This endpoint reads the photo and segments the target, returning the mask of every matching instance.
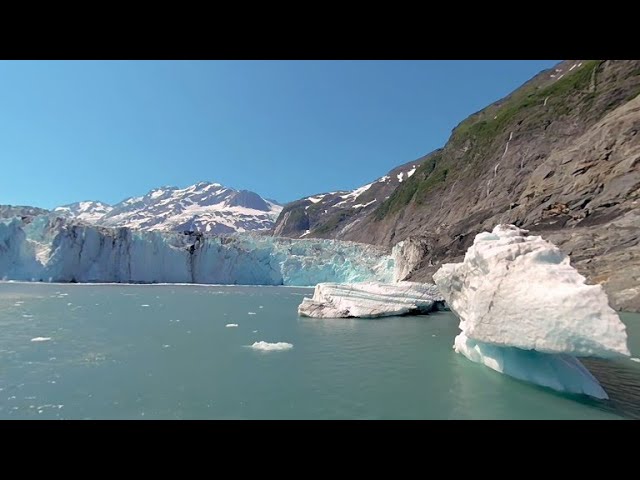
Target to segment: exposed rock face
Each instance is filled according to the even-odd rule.
[[[226,204],[228,206],[239,206],[261,211],[270,212],[272,207],[269,203],[256,193],[246,190],[240,190],[229,197],[229,199]]]
[[[313,238],[337,238],[352,230],[357,230],[359,223],[373,213],[379,205],[385,201],[395,190],[398,186],[412,177],[420,166],[430,155],[421,158],[397,167],[375,181],[360,187],[352,191],[337,191],[315,195],[298,200],[285,206],[278,218],[273,232],[274,236],[284,236],[294,238],[306,237]]]
[[[316,286],[312,299],[304,298],[298,310],[301,316],[320,318],[348,318],[352,317],[371,318],[409,314],[427,313],[434,310],[444,300],[434,285],[411,282],[402,282],[390,284],[375,282],[364,283],[339,284],[333,283],[321,283]]]
[[[476,234],[502,223],[510,223],[540,234],[571,256],[573,265],[592,283],[602,283],[613,308],[640,312],[640,224],[637,213],[640,201],[640,61],[576,61],[564,61],[553,69],[542,72],[510,95],[471,116],[456,127],[444,148],[426,157],[413,175],[398,185],[387,201],[378,204],[374,212],[350,220],[358,228],[342,229],[337,227],[325,232],[323,236],[391,246],[408,238],[411,246],[404,278],[415,281],[432,281],[432,275],[442,263],[460,261]],[[418,245],[425,255],[416,263]]]
[[[24,206],[0,205],[0,218],[7,218],[20,217],[25,219],[44,214],[48,213],[48,210],[36,207]]]

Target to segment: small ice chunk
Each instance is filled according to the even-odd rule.
[[[142,304],[141,307],[150,307],[150,305],[148,304]]]
[[[640,363],[640,358],[633,357],[629,359],[632,361],[635,362]]]
[[[238,324],[232,323],[228,323],[230,324],[226,324],[225,327],[229,328],[238,327]]]
[[[258,330],[253,330],[252,333],[258,333]]]
[[[250,347],[257,350],[266,351],[280,351],[287,350],[293,348],[292,344],[285,342],[281,342],[271,343],[263,341],[258,342],[254,342]]]
[[[261,304],[259,307],[260,309],[264,308]]]
[[[161,347],[164,348],[168,348],[171,346],[169,344],[165,344]]]
[[[51,337],[36,337],[29,340],[32,342],[41,342],[50,341],[51,339]]]
[[[248,315],[256,315],[256,313],[254,312],[248,312]]]

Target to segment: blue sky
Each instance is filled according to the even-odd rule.
[[[541,70],[553,66],[558,60],[542,61],[58,61],[0,61],[0,204],[25,204],[48,208],[80,200],[100,200],[111,204],[162,185],[184,186],[200,181],[215,181],[234,188],[254,190],[263,196],[285,202],[316,193],[357,187],[385,174],[389,170],[444,145],[454,127],[467,116],[506,95]]]

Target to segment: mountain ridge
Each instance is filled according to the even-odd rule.
[[[116,227],[126,227],[145,230],[178,231],[191,231],[216,234],[251,231],[266,232],[270,230],[282,206],[263,198],[255,192],[230,188],[214,182],[201,181],[183,188],[171,186],[153,188],[143,195],[129,197],[113,206],[99,201],[82,201],[54,208],[50,213],[70,219],[99,226]]]

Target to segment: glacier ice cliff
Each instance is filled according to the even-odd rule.
[[[357,243],[315,239],[295,240],[248,234],[238,234],[226,236],[212,236],[191,232],[182,233],[132,230],[127,228],[108,228],[70,223],[66,219],[38,216],[27,222],[17,218],[0,221],[0,279],[11,280],[77,282],[166,283],[193,283],[308,286],[323,282],[392,281],[394,260],[385,249]]]
[[[363,282],[346,284],[322,283],[316,285],[312,299],[304,298],[298,310],[299,315],[318,318],[344,318],[353,317],[370,318],[399,315],[411,313],[415,314],[424,313],[434,310],[443,299],[434,285],[411,282],[386,283],[374,282]]]
[[[454,349],[472,360],[509,375],[562,391],[586,394],[600,398],[606,398],[604,391],[595,387],[597,382],[575,357],[579,356],[609,358],[630,355],[627,345],[626,328],[610,305],[601,285],[585,285],[585,278],[570,265],[569,258],[554,245],[538,236],[528,236],[526,231],[511,225],[497,225],[492,232],[479,233],[461,263],[443,265],[434,275],[434,280],[449,307],[460,319],[461,334],[456,338]]]

